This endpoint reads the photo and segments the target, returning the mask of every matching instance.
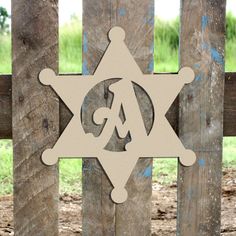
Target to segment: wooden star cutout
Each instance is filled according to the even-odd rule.
[[[125,186],[131,173],[139,158],[162,157],[179,157],[180,162],[186,166],[192,165],[196,161],[196,156],[194,152],[190,150],[186,150],[167,120],[165,114],[185,83],[190,83],[194,78],[194,72],[189,68],[182,68],[178,74],[165,74],[161,75],[143,74],[133,58],[124,42],[125,37],[125,33],[123,29],[119,27],[115,27],[110,30],[109,35],[110,43],[98,67],[93,75],[72,75],[58,76],[50,69],[46,69],[42,70],[39,76],[41,82],[46,85],[50,85],[73,113],[73,117],[68,125],[52,149],[45,150],[42,155],[42,160],[45,164],[50,165],[57,163],[59,157],[75,157],[92,158],[97,157],[114,187],[111,193],[111,197],[115,203],[123,203],[127,198],[127,192]],[[84,99],[90,90],[96,85],[101,82],[113,78],[120,78],[118,81],[109,86],[109,90],[114,94],[113,102],[111,107],[102,107],[96,110],[93,115],[93,121],[97,124],[105,123],[101,134],[97,137],[90,133],[86,133],[83,128],[81,118],[81,109]],[[137,84],[144,89],[148,95],[152,103],[154,114],[154,119],[153,124],[149,133],[147,133],[134,90],[133,83]],[[125,145],[125,150],[121,152],[117,152],[106,150],[105,147],[110,139],[115,128],[120,137],[125,137],[129,131],[132,140]],[[121,121],[119,114],[121,106],[123,107],[125,118],[124,122]]]

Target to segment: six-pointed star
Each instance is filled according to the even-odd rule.
[[[126,183],[139,157],[179,157],[180,162],[186,166],[192,165],[196,159],[195,153],[190,150],[186,150],[170,125],[165,116],[168,109],[185,83],[190,83],[194,78],[194,72],[189,68],[182,68],[178,74],[148,75],[143,74],[133,58],[124,42],[125,34],[123,30],[119,27],[113,27],[108,34],[111,41],[94,75],[70,76],[56,76],[54,72],[49,69],[45,69],[41,72],[39,77],[41,82],[46,85],[50,85],[58,94],[72,112],[74,116],[52,149],[48,149],[43,153],[42,158],[43,162],[48,165],[53,165],[58,161],[58,157],[97,157],[114,187],[111,195],[114,202],[121,203],[127,199],[127,192],[125,188]],[[123,78],[119,81],[111,85],[109,89],[114,92],[114,100],[111,108],[100,108],[94,113],[93,118],[96,123],[102,123],[103,119],[107,119],[104,129],[99,137],[95,137],[90,133],[85,133],[81,120],[81,107],[84,99],[88,92],[97,84],[109,78]],[[134,91],[131,83],[134,82],[143,88],[148,94],[152,102],[154,111],[154,120],[153,125],[149,134],[147,134]],[[131,142],[126,145],[126,150],[122,152],[114,152],[104,149],[115,127],[119,127],[119,130],[124,136],[128,130],[131,135]],[[125,109],[125,123],[121,124],[118,112],[121,104]]]

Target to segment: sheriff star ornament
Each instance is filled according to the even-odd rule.
[[[131,173],[139,158],[162,157],[179,157],[180,162],[187,167],[195,163],[196,157],[194,152],[185,148],[166,119],[165,114],[185,83],[190,83],[194,78],[194,72],[189,68],[182,68],[178,74],[165,74],[159,75],[147,74],[143,74],[139,67],[136,63],[124,42],[125,37],[125,33],[123,29],[119,27],[115,27],[110,30],[109,35],[110,43],[98,67],[93,75],[72,75],[58,76],[50,69],[45,69],[40,72],[39,78],[42,83],[52,87],[72,112],[73,116],[70,122],[56,143],[53,148],[45,150],[42,155],[42,160],[45,164],[50,165],[57,163],[59,157],[68,157],[97,158],[104,169],[114,188],[111,193],[112,200],[117,203],[121,203],[125,201],[128,195],[125,186]],[[109,89],[114,95],[111,107],[100,107],[93,113],[92,118],[95,124],[104,124],[102,131],[99,136],[95,136],[91,133],[86,133],[83,127],[81,116],[83,102],[88,92],[98,84],[112,78],[119,78],[116,82],[110,85]],[[147,132],[134,89],[133,83],[139,85],[148,95],[152,104],[154,117],[152,126],[148,132]],[[108,150],[105,148],[112,135],[115,129],[119,137],[124,138],[129,132],[130,136],[130,140],[126,145],[124,150],[119,152]],[[122,121],[119,115],[121,106],[126,120]]]

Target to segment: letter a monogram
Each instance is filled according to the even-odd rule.
[[[59,157],[66,157],[97,158],[103,167],[114,188],[111,193],[111,197],[115,203],[121,203],[125,201],[128,195],[125,186],[131,173],[139,158],[162,157],[179,157],[179,161],[186,166],[194,164],[196,157],[194,152],[185,148],[166,119],[165,115],[174,100],[184,85],[191,82],[194,78],[194,72],[189,68],[182,68],[178,74],[167,74],[157,75],[143,74],[133,58],[124,42],[125,34],[124,30],[119,27],[113,27],[109,33],[110,43],[98,67],[93,75],[85,75],[79,76],[75,75],[57,76],[51,69],[45,69],[40,73],[39,78],[43,84],[51,86],[66,104],[73,114],[71,121],[67,126],[54,146],[50,149],[45,150],[42,155],[42,160],[45,164],[50,165],[57,163]],[[86,112],[86,107],[82,108],[84,100],[90,90],[100,83],[111,78],[117,78],[119,80],[109,86],[109,90],[113,95],[111,107],[100,107],[92,114],[92,120],[98,125],[103,125],[103,128],[99,136],[95,136],[91,133],[86,133],[82,124],[81,111]],[[134,84],[142,88],[150,99],[153,115],[153,123],[148,132],[147,132],[138,101],[134,89]],[[119,152],[105,149],[115,129],[119,137],[124,139],[129,133],[131,141],[126,143],[124,150]],[[124,119],[122,120],[120,116],[121,109],[123,112]]]

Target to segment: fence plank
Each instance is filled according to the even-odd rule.
[[[43,150],[54,145],[59,133],[59,110],[58,99],[49,87],[43,86],[38,82],[38,75],[41,69],[49,66],[57,72],[58,56],[58,11],[57,0],[40,1],[36,0],[31,1],[23,0],[22,1],[12,0],[12,32],[13,54],[12,100],[13,114],[12,114],[14,165],[14,229],[16,236],[33,235],[58,235],[58,166],[48,167],[42,164],[40,157]]]
[[[126,32],[126,42],[133,56],[141,69],[144,73],[153,73],[153,56],[154,34],[154,0],[142,0],[130,1],[120,0],[113,4],[114,14],[113,24],[116,24],[124,28]],[[128,200],[124,203],[116,206],[116,235],[135,235],[139,236],[151,234],[151,206],[152,184],[152,159],[140,159],[133,171],[127,185],[129,196]],[[145,94],[136,92],[138,99],[143,102],[140,105],[142,114],[147,114],[145,121],[148,127],[153,118],[148,111],[152,109],[145,100]]]
[[[224,119],[223,128],[224,136],[236,136],[236,73],[226,73],[225,76],[225,83],[224,102]]]
[[[110,184],[100,165],[96,159],[92,160],[83,160],[82,191],[83,195],[82,218],[83,235],[87,236],[94,235],[102,236],[103,235],[114,235],[115,231],[115,206],[109,197],[109,193],[112,189]],[[107,0],[95,1],[97,0],[83,0],[83,66],[82,70],[83,74],[93,74],[108,44],[107,32],[108,32],[111,26],[110,17],[111,19],[111,2]],[[82,113],[83,124],[86,131],[91,132],[98,136],[101,130],[92,126],[90,115],[95,108],[101,106],[106,106],[107,102],[104,93],[105,82],[95,89],[84,106],[88,112]],[[92,100],[92,105],[88,103]]]
[[[180,61],[181,66],[190,66],[195,70],[196,76],[195,81],[189,85],[185,87],[180,95],[179,128],[179,134],[186,147],[192,149],[196,152],[198,159],[195,165],[189,168],[179,166],[178,191],[178,216],[177,235],[185,236],[192,235],[220,235],[221,195],[222,143],[223,131],[223,108],[224,86],[224,48],[225,18],[225,0],[182,0],[181,28],[180,45]]]
[[[12,136],[12,121],[11,123],[12,117],[12,102],[11,98],[12,92],[11,93],[12,85],[11,75],[0,75],[0,139],[3,138],[5,139],[13,137]]]
[[[151,188],[151,171],[145,172],[145,168],[151,169],[151,160],[143,160],[139,161],[137,168],[133,171],[133,175],[127,186],[130,198],[126,203],[116,206],[111,201],[108,195],[111,190],[111,186],[97,161],[84,161],[83,168],[83,235],[146,235],[150,233],[150,210]],[[107,33],[112,26],[118,25],[124,28],[127,33],[126,42],[137,62],[143,71],[147,73],[152,72],[153,58],[152,60],[153,50],[154,2],[145,0],[131,1],[118,1],[104,0],[100,1],[92,0],[84,0],[83,17],[83,73],[88,74],[92,74],[97,66],[108,44]],[[111,101],[111,96],[107,93],[108,83],[104,82],[101,86],[96,89],[84,105],[85,109],[91,100],[96,103],[88,108],[92,111],[96,107],[109,105]],[[123,147],[123,143],[113,139],[109,144],[109,148],[115,148],[121,150]],[[89,111],[87,117],[85,113],[83,117],[85,129],[90,129],[91,125]],[[97,134],[101,131],[97,129],[93,132]]]
[[[236,73],[230,72],[225,73],[225,82],[224,105],[224,124],[223,126],[224,136],[236,136]],[[0,75],[0,139],[12,139],[12,126],[11,121],[12,117],[11,110],[12,112],[11,105],[11,75]],[[167,118],[176,132],[178,131],[178,112],[179,110],[178,97],[171,107],[167,114]],[[71,117],[70,111],[66,108],[62,108],[64,109],[60,111],[60,130],[63,131],[69,121]]]

